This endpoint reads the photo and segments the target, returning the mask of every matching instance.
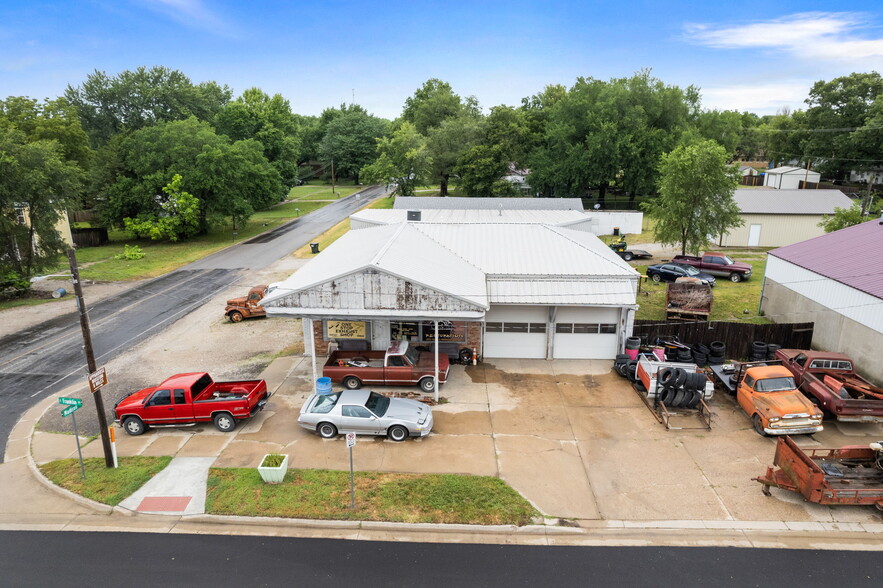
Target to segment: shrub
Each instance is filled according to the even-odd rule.
[[[144,251],[137,245],[131,245],[126,244],[122,253],[115,255],[113,259],[124,260],[137,260],[143,258],[145,255]]]

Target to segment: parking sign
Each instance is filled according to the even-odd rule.
[[[346,445],[348,448],[352,448],[356,443],[356,434],[352,432],[346,434]]]

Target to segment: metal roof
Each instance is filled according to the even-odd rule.
[[[639,274],[593,234],[549,225],[499,223],[495,224],[453,224],[449,225],[410,223],[414,228],[422,232],[460,257],[469,261],[488,275],[503,276],[600,276],[632,278]]]
[[[876,297],[883,299],[883,251],[883,218],[874,220],[770,251],[769,254],[816,273]]]
[[[833,214],[836,208],[849,208],[852,204],[852,200],[838,189],[787,189],[773,190],[751,189],[735,189],[734,199],[743,214]]]
[[[783,166],[779,167],[766,170],[765,174],[787,174],[800,172],[805,174],[808,171],[804,168],[791,166]],[[809,170],[809,174],[816,174],[819,172],[814,172],[813,170]]]
[[[581,198],[535,198],[531,197],[509,198],[479,197],[396,197],[393,209],[420,210],[443,209],[476,210],[482,209],[495,210],[565,210],[584,210]]]
[[[396,225],[380,226],[357,231],[350,231],[336,241],[317,257],[310,261],[284,281],[271,285],[271,291],[262,301],[262,305],[272,307],[275,301],[288,295],[365,269],[378,269],[461,299],[484,308],[488,308],[485,275],[476,267],[415,229],[412,224],[403,223]]]
[[[636,290],[636,281],[601,279],[573,279],[569,280],[559,279],[505,279],[489,278],[488,283],[489,299],[490,303],[513,304],[598,305],[621,306],[635,304]]]
[[[580,210],[517,210],[505,209],[501,210],[479,209],[430,209],[421,211],[421,220],[412,222],[431,223],[500,223],[498,222],[560,225],[578,222],[590,222],[592,218]],[[368,208],[354,213],[350,218],[368,223],[381,224],[393,224],[407,221],[408,209],[372,209]]]

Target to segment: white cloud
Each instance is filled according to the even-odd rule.
[[[222,18],[207,7],[202,0],[140,0],[140,3],[152,10],[160,13],[188,27],[206,30],[225,35],[230,34],[230,27]]]
[[[840,61],[883,57],[883,39],[856,38],[861,30],[870,28],[867,16],[859,13],[837,12],[809,12],[789,15],[768,21],[737,25],[723,25],[692,23],[684,25],[686,39],[712,48],[733,49],[780,49],[800,58],[815,60]]]
[[[711,109],[745,111],[753,112],[760,115],[773,114],[786,107],[792,110],[806,108],[804,101],[813,82],[806,80],[753,85],[735,85],[706,88],[701,89],[703,107]]]

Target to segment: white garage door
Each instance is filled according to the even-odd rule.
[[[617,334],[620,316],[620,308],[591,308],[559,307],[556,314],[556,321],[554,325],[554,345],[553,354],[556,359],[614,359],[618,349],[618,341]]]
[[[484,346],[484,356],[490,358],[537,358],[542,359],[546,357],[546,337],[548,314],[548,308],[540,306],[493,306],[486,315]]]

